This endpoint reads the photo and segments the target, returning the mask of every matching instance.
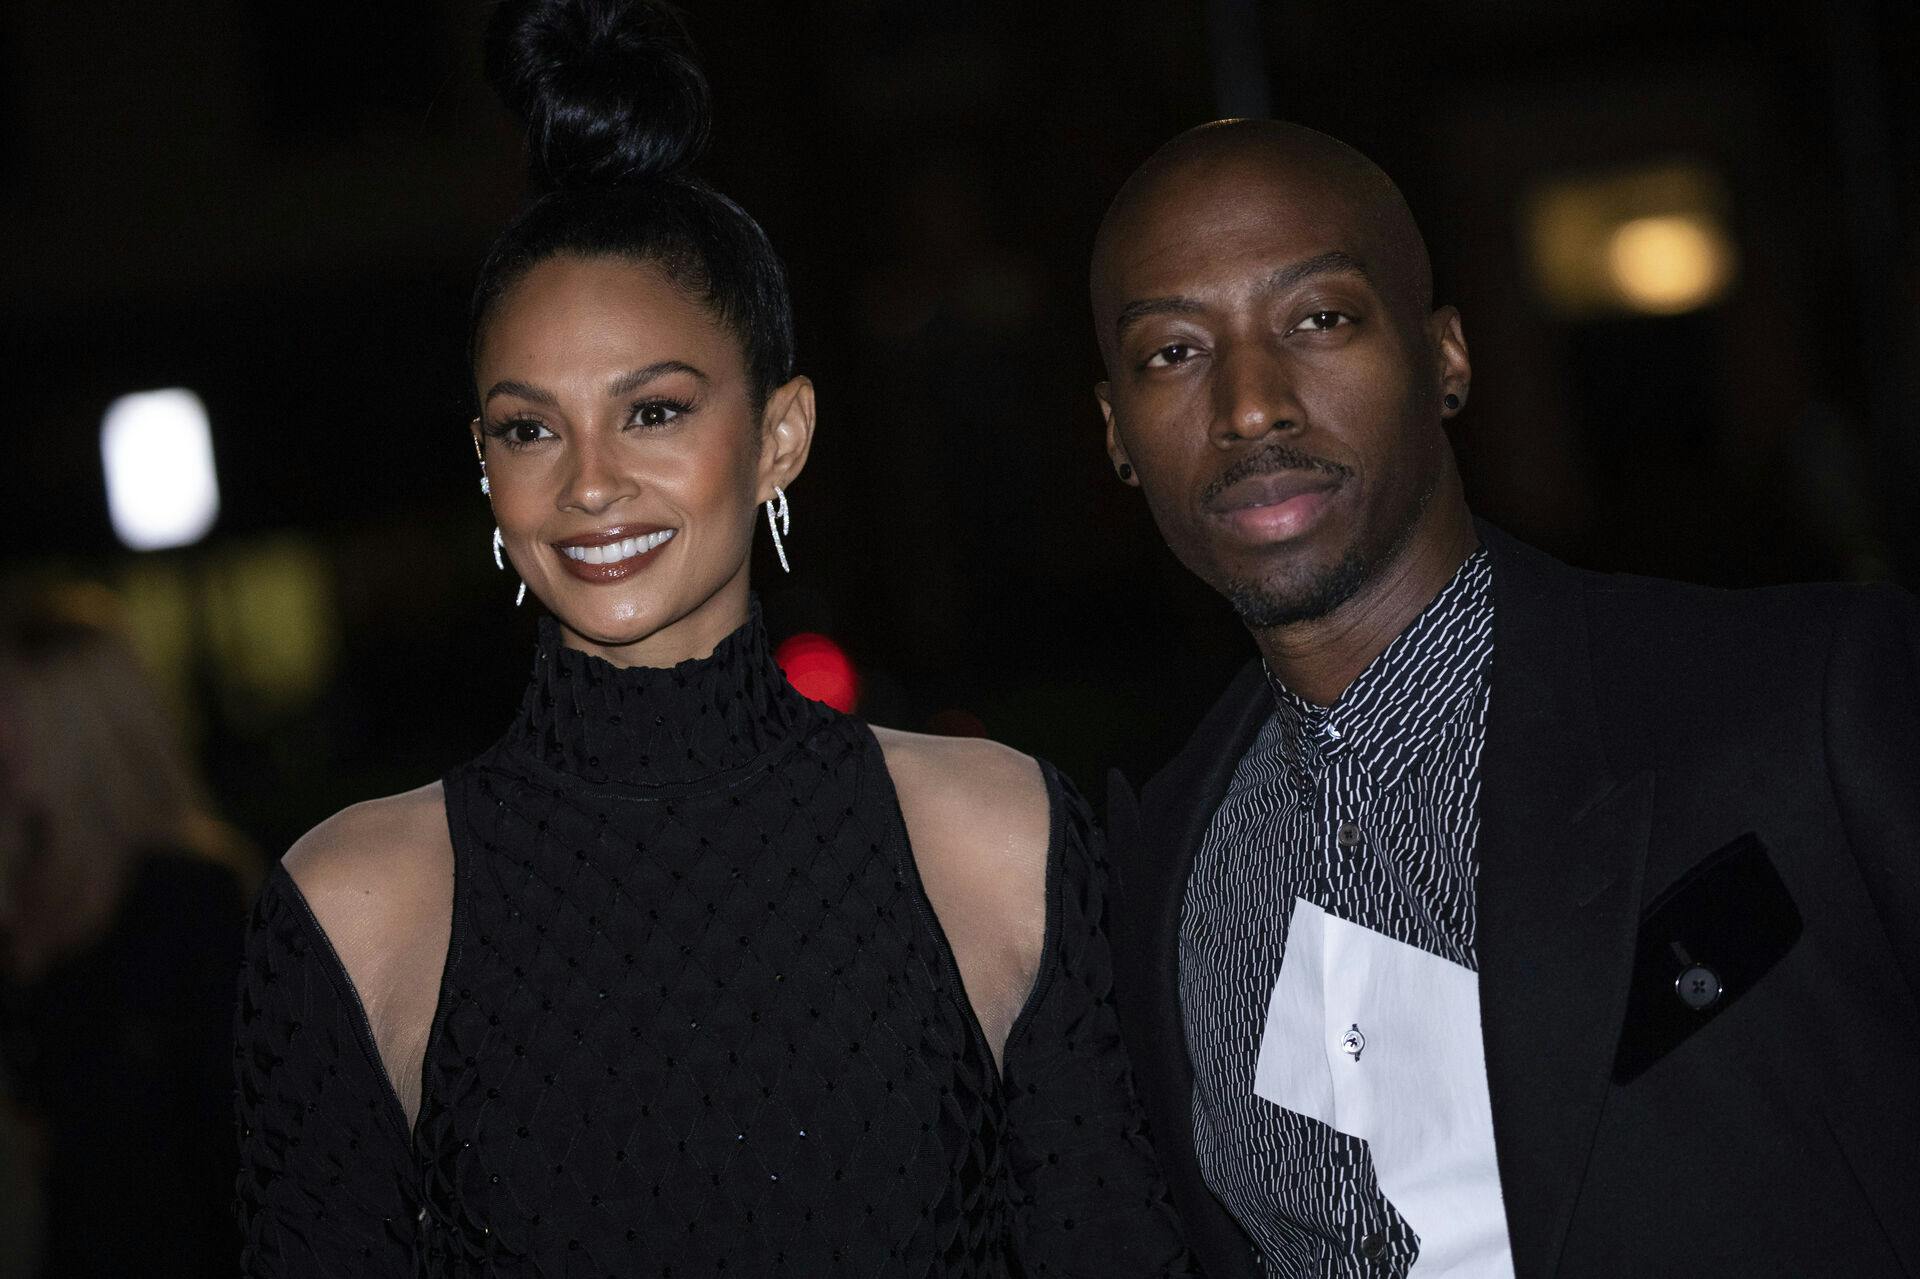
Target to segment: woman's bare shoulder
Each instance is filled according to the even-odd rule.
[[[969,997],[997,1056],[1041,966],[1045,938],[1047,869],[1052,827],[1048,788],[1037,760],[1003,745],[982,739],[936,737],[874,728],[897,792],[920,878],[952,948]]]
[[[451,885],[453,853],[447,824],[441,783],[437,781],[410,791],[354,804],[323,821],[291,846],[282,863],[318,915],[323,907],[345,910],[366,899],[403,900],[412,890]]]
[[[451,931],[455,860],[439,782],[397,795],[355,804],[316,826],[287,852],[282,862],[331,944],[360,999],[384,1066],[410,1120],[417,1107],[421,1065],[435,1009]]]
[[[874,728],[903,804],[912,803],[930,818],[949,820],[977,838],[992,836],[991,842],[1007,845],[1007,851],[1044,857],[1050,829],[1049,797],[1040,767],[1036,759],[995,741],[979,738],[940,737],[878,727]]]

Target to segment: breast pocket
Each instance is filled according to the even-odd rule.
[[[1758,836],[1748,832],[1707,856],[1646,910],[1639,928],[1631,990],[1613,1073],[1617,1083],[1629,1083],[1736,1002],[1790,950],[1802,932],[1802,918]]]

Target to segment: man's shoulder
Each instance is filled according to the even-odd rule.
[[[1715,742],[1744,735],[1758,740],[1817,728],[1835,680],[1877,683],[1920,655],[1920,607],[1908,592],[1886,584],[1816,583],[1726,589],[1655,577],[1572,568],[1517,543],[1496,558],[1495,697],[1501,695],[1502,608],[1525,615],[1511,620],[1509,660],[1538,671],[1584,672],[1580,679],[1617,749],[1685,751],[1704,734]],[[1576,668],[1553,655],[1561,649],[1582,655]],[[1507,592],[1499,582],[1502,558],[1511,566]]]
[[[1525,584],[1543,583],[1573,588],[1580,598],[1584,622],[1598,652],[1617,647],[1644,657],[1659,649],[1698,654],[1705,643],[1722,664],[1824,652],[1839,629],[1862,626],[1911,627],[1920,616],[1920,606],[1909,592],[1891,584],[1823,582],[1727,588],[1630,573],[1601,571],[1570,566],[1529,545],[1495,531],[1496,601],[1502,597],[1501,568]]]

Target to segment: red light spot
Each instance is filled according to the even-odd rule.
[[[853,663],[837,643],[822,634],[800,633],[782,642],[775,650],[775,659],[795,689],[805,696],[850,714],[858,703],[859,677]]]

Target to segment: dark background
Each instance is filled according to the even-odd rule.
[[[1915,580],[1920,558],[1914,503],[1920,312],[1915,290],[1915,37],[1901,4],[1456,3],[1418,6],[1165,0],[1100,5],[729,2],[687,7],[718,108],[706,175],[761,219],[792,270],[804,368],[820,388],[821,433],[794,500],[790,579],[762,546],[756,572],[775,634],[822,629],[847,646],[867,679],[863,714],[907,729],[977,723],[1094,786],[1108,763],[1141,772],[1167,753],[1248,647],[1225,609],[1174,564],[1102,453],[1084,275],[1093,225],[1126,172],[1175,131],[1224,113],[1267,110],[1348,139],[1396,176],[1430,237],[1442,298],[1463,308],[1477,376],[1456,436],[1477,509],[1576,563],[1729,584],[1837,577]],[[517,702],[535,611],[493,567],[466,424],[465,300],[478,259],[523,192],[519,140],[477,75],[482,4],[380,0],[70,0],[0,10],[0,310],[8,432],[0,474],[6,588],[15,593],[86,581],[109,588],[194,740],[224,812],[269,854],[346,802],[419,784],[490,741]],[[1706,175],[1740,266],[1729,290],[1696,311],[1660,317],[1556,305],[1529,268],[1528,208],[1542,187],[1664,165]],[[97,446],[101,411],[118,394],[190,386],[211,409],[224,512],[208,540],[180,552],[119,550],[108,522]]]

